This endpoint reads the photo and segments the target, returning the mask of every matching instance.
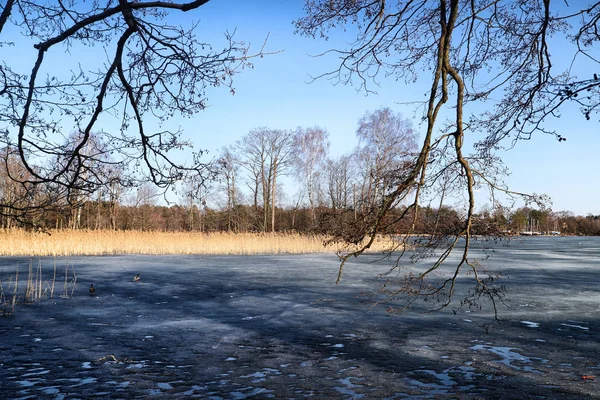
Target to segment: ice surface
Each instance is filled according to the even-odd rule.
[[[417,302],[408,314],[389,314],[384,306],[372,306],[383,281],[376,276],[388,270],[390,261],[373,254],[348,261],[340,285],[335,285],[339,264],[334,255],[261,256],[245,257],[215,256],[143,256],[75,257],[56,261],[77,266],[78,283],[74,298],[44,301],[18,309],[16,316],[0,321],[2,355],[0,375],[4,398],[61,398],[84,398],[112,391],[114,398],[189,397],[212,399],[253,398],[486,398],[491,393],[501,393],[507,398],[571,398],[594,398],[600,391],[599,382],[575,379],[582,374],[596,374],[600,357],[600,336],[598,332],[600,240],[583,238],[575,243],[567,238],[529,238],[497,246],[491,258],[484,261],[488,269],[505,273],[509,309],[498,303],[501,320],[495,322],[489,303],[478,309],[425,313],[432,305]],[[14,263],[29,264],[29,259],[0,258],[0,275],[14,273]],[[462,276],[456,286],[456,301],[468,292],[473,277]],[[91,281],[98,286],[98,298],[92,298],[85,292]],[[131,275],[143,271],[144,285],[132,283]],[[486,254],[476,244],[470,254],[483,260]],[[54,259],[44,259],[43,264],[53,265]]]

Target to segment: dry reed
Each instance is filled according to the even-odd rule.
[[[54,256],[144,254],[150,255],[169,254],[204,254],[227,255],[276,254],[331,253],[343,249],[333,246],[324,246],[325,237],[316,235],[284,234],[226,233],[168,232],[116,231],[105,230],[91,231],[58,230],[45,233],[13,229],[11,230],[0,230],[0,255],[9,256]],[[380,237],[370,251],[383,251],[391,245],[390,238]]]
[[[15,275],[9,277],[7,284],[7,289],[4,288],[4,282],[0,277],[0,309],[3,316],[10,316],[15,314],[15,308],[16,304],[27,303],[32,303],[37,300],[41,300],[48,297],[53,298],[56,279],[56,258],[54,261],[54,276],[51,282],[43,280],[42,262],[40,257],[38,260],[38,266],[34,270],[33,263],[33,259],[30,260],[29,265],[25,291],[23,297],[18,296],[19,278],[19,266],[16,266]],[[75,289],[77,278],[74,266],[68,264],[65,266],[64,289],[64,293],[59,297],[64,298],[70,298],[74,297]]]

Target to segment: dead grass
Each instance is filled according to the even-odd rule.
[[[167,232],[115,231],[106,230],[96,231],[81,231],[63,230],[46,233],[36,233],[19,230],[0,230],[0,255],[9,256],[62,256],[85,255],[151,254],[206,254],[229,255],[272,254],[292,254],[334,252],[342,249],[332,246],[324,247],[325,236],[290,234],[263,234],[247,233],[235,234],[223,233]],[[376,242],[371,251],[381,251],[391,245],[391,239],[382,237]]]
[[[50,298],[54,298],[55,290],[55,285],[57,281],[57,264],[54,258],[54,263],[53,276],[51,280],[45,279],[42,269],[42,260],[38,259],[37,264],[34,268],[34,260],[30,259],[27,277],[25,283],[25,290],[22,296],[19,290],[19,277],[20,273],[18,264],[15,268],[15,274],[8,277],[8,279],[0,278],[0,309],[2,316],[11,316],[15,314],[15,306],[18,304],[30,304],[38,300]],[[71,298],[74,296],[77,277],[74,266],[66,264],[64,276],[64,292],[59,296],[62,298]]]

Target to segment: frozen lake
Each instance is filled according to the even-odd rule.
[[[499,309],[502,320],[486,332],[482,325],[490,322],[491,310],[460,310],[455,316],[450,308],[436,313],[389,314],[385,306],[373,307],[368,294],[377,290],[384,280],[375,277],[388,269],[389,263],[370,254],[348,263],[340,285],[335,285],[338,263],[334,255],[271,256],[134,256],[57,258],[60,273],[66,263],[76,267],[77,283],[74,298],[56,298],[18,307],[14,317],[0,318],[0,397],[8,399],[139,398],[190,397],[216,399],[272,398],[357,399],[446,398],[546,398],[551,399],[600,398],[600,295],[600,238],[561,237],[553,238],[529,237],[494,246],[486,267],[506,273],[509,305]],[[5,281],[20,266],[20,279],[24,279],[29,258],[0,258],[0,277]],[[53,258],[42,259],[45,280],[52,276]],[[91,282],[97,287],[96,297],[87,293]],[[137,272],[142,276],[138,283],[131,280]]]

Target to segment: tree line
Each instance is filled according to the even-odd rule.
[[[205,226],[200,222],[204,213],[222,214],[224,222],[217,223],[211,229],[236,231],[322,230],[322,210],[329,209],[335,212],[352,209],[355,218],[373,208],[394,184],[395,177],[411,162],[416,146],[416,134],[409,121],[387,107],[366,114],[359,120],[356,132],[358,144],[351,154],[335,157],[329,156],[329,143],[327,130],[320,127],[300,128],[290,130],[261,127],[253,129],[231,145],[221,149],[216,159],[207,164],[202,174],[182,175],[177,191],[179,198],[175,207],[156,206],[162,192],[152,184],[136,182],[105,150],[107,146],[101,135],[93,135],[79,152],[94,159],[103,153],[103,162],[88,166],[80,172],[88,182],[101,180],[109,183],[103,185],[91,184],[87,189],[69,188],[67,195],[60,195],[62,186],[53,181],[30,183],[37,178],[22,164],[14,147],[6,146],[0,154],[0,199],[5,206],[2,215],[4,228],[19,224],[46,228],[97,229],[198,229]],[[285,175],[298,190],[292,194],[284,193],[285,187],[281,181]],[[70,159],[59,153],[48,164],[61,165]],[[63,146],[69,147],[81,133],[75,132],[68,137]],[[158,222],[166,215],[183,222]],[[291,215],[288,219],[277,216],[281,210]],[[188,209],[187,216],[180,218],[180,209]],[[20,216],[17,210],[28,210]]]
[[[42,212],[28,214],[29,220],[19,221],[28,226],[45,229],[90,229],[225,232],[295,232],[340,235],[347,234],[361,225],[403,176],[415,157],[417,137],[411,121],[387,107],[366,113],[359,119],[355,134],[358,144],[350,153],[334,157],[329,154],[328,134],[325,128],[315,127],[288,130],[263,127],[253,129],[231,145],[223,147],[208,168],[212,179],[208,180],[193,175],[180,183],[177,201],[161,205],[161,192],[152,184],[129,185],[118,165],[106,160],[106,164],[93,166],[93,173],[114,177],[110,185],[97,187],[94,191],[71,191],[70,196],[58,202],[52,197],[56,189],[52,184],[29,186],[11,179],[14,174],[27,175],[26,171],[7,147],[2,154],[4,160],[0,174],[0,191],[2,203],[30,210],[39,207]],[[524,207],[512,211],[499,207],[486,206],[474,215],[473,233],[483,235],[518,234],[525,231],[587,235],[600,235],[600,217],[574,215],[568,212],[555,212]],[[440,235],[458,235],[465,214],[442,203],[413,208],[398,200],[391,209],[381,233],[402,234],[407,232]],[[83,152],[95,152],[104,145],[100,137],[95,137]],[[13,218],[3,215],[0,219],[3,229],[18,226]],[[294,184],[282,185],[283,176]],[[63,161],[58,156],[54,161],[59,164]],[[445,188],[439,188],[442,199]]]

